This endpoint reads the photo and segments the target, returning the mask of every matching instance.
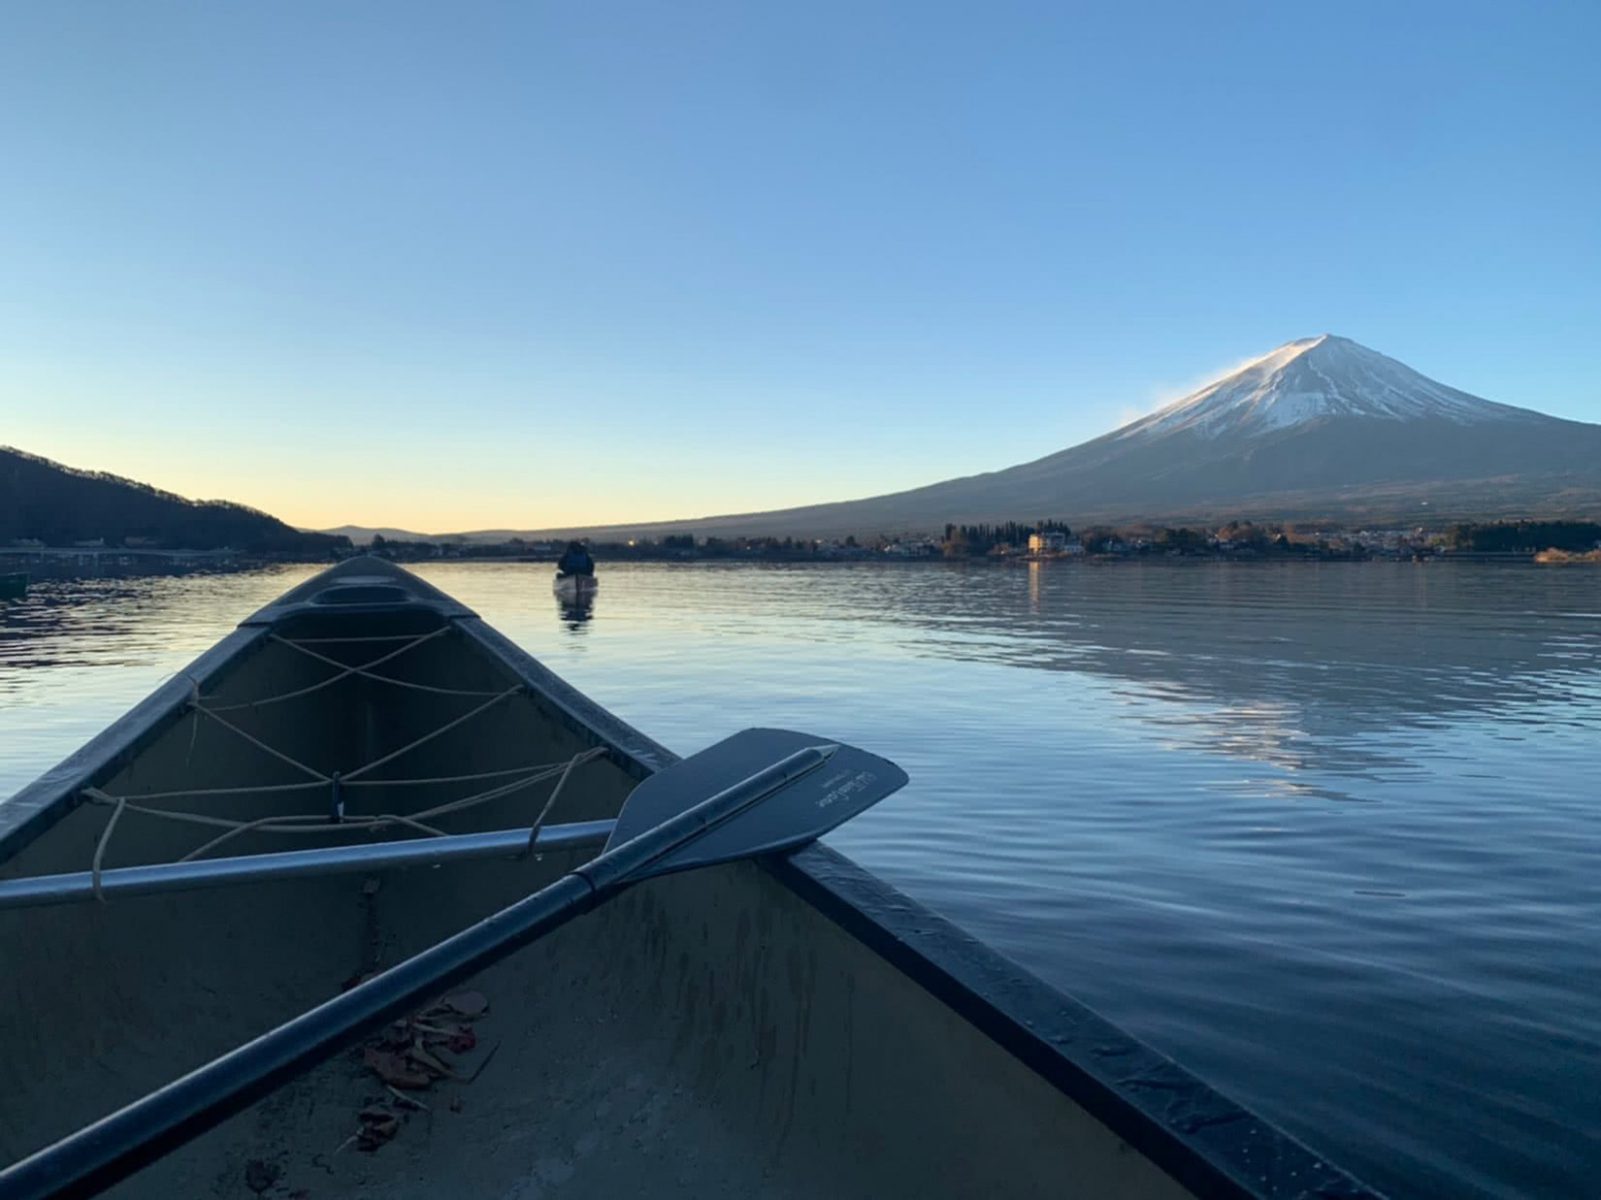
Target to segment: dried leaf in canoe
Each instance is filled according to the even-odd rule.
[[[384,1122],[365,1124],[356,1137],[356,1144],[359,1149],[371,1154],[394,1138],[399,1126],[397,1119],[392,1117]]]
[[[473,1026],[469,1023],[433,1024],[416,1020],[412,1025],[413,1029],[424,1034],[424,1043],[428,1048],[445,1047],[453,1053],[460,1054],[467,1053],[477,1046],[477,1035]]]
[[[466,991],[447,996],[443,1002],[444,1006],[460,1016],[470,1019],[475,1019],[487,1012],[489,1005],[487,998],[479,991]]]
[[[445,1077],[454,1077],[455,1073],[453,1069],[426,1049],[418,1042],[410,1047],[405,1053],[406,1058],[429,1071]]]
[[[375,1073],[384,1083],[399,1088],[423,1089],[429,1087],[432,1081],[432,1076],[409,1065],[404,1057],[395,1053],[372,1047],[364,1049],[363,1058],[365,1065]]]
[[[398,1107],[410,1111],[432,1112],[431,1108],[419,1099],[392,1087],[385,1085]]]
[[[399,1128],[399,1118],[382,1105],[370,1105],[359,1112],[360,1129],[356,1135],[356,1143],[359,1149],[371,1153],[394,1138]]]

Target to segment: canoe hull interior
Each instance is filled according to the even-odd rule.
[[[484,1049],[462,1060],[475,1066],[496,1051],[474,1082],[435,1085],[392,1143],[369,1155],[342,1144],[358,1129],[358,1113],[386,1092],[354,1055],[341,1056],[114,1190],[124,1197],[236,1196],[251,1161],[271,1163],[290,1192],[304,1186],[317,1196],[438,1197],[443,1181],[462,1196],[725,1194],[775,1196],[987,1195],[1182,1196],[1185,1192],[1022,1065],[839,930],[754,866],[738,865],[652,882],[482,975],[475,985],[492,1007],[477,1025]],[[387,962],[520,894],[533,881],[525,864],[491,864],[441,899],[439,872],[398,872],[368,898],[359,879],[230,891],[223,905],[155,899],[129,900],[119,908],[161,907],[145,920],[100,921],[100,937],[81,940],[82,971],[69,953],[27,1005],[32,1052],[4,1063],[4,1128],[30,1145],[62,1134],[333,991],[373,950]],[[142,954],[126,939],[178,920],[192,931],[172,954]]]
[[[846,872],[830,912],[816,866],[740,863],[649,881],[488,970],[471,985],[490,1005],[454,1066],[464,1078],[436,1080],[408,1110],[352,1048],[112,1190],[119,1197],[237,1197],[270,1177],[271,1196],[526,1199],[545,1196],[969,1196],[1140,1197],[1295,1195],[1231,1182],[1244,1168],[1216,1165],[1213,1148],[1187,1145],[1182,1127],[1249,1129],[1258,1151],[1299,1177],[1349,1182],[1156,1056],[986,952],[970,958],[976,985],[913,944],[944,924],[826,849],[802,855]],[[334,994],[353,977],[395,962],[543,885],[577,862],[573,854],[550,855],[271,882],[0,913],[0,1166],[39,1148]],[[578,696],[472,617],[422,607],[399,614],[280,614],[198,673],[200,698],[241,729],[319,774],[347,773],[412,746],[365,777],[398,780],[508,772],[604,747],[608,755],[575,768],[551,821],[613,817],[633,785],[672,756]],[[175,703],[17,797],[30,819],[0,827],[0,878],[85,870],[113,809],[66,802],[86,784],[111,797],[307,778],[182,701]],[[437,635],[374,670],[470,696],[404,689],[356,675],[282,703],[222,711],[220,706],[307,689],[339,670],[278,641],[324,637],[346,617],[375,637]],[[1074,1014],[1072,1026],[1178,1112],[1170,1125],[1025,1030],[1025,1021],[982,995],[987,990]],[[105,853],[106,867],[178,859],[218,832],[125,810]],[[149,800],[148,805],[243,819],[326,811],[331,788]],[[475,781],[344,790],[348,816],[417,815],[508,776]],[[556,783],[550,776],[516,793],[427,821],[450,833],[528,825]],[[332,830],[291,835],[252,831],[227,842],[228,855],[349,843]],[[371,1154],[352,1141],[362,1111],[378,1103],[399,1115],[399,1131]],[[369,662],[390,643],[313,644],[345,663]],[[860,884],[888,896],[875,917],[844,893]],[[484,710],[436,737],[418,741],[479,704]]]

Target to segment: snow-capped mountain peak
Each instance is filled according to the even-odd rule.
[[[1507,420],[1529,415],[1523,410],[1487,401],[1436,382],[1397,361],[1343,337],[1325,334],[1289,342],[1204,388],[1116,431],[1114,439],[1144,438],[1188,431],[1212,438],[1225,433],[1261,433],[1341,417],[1360,417],[1396,421],[1435,419],[1460,424]]]

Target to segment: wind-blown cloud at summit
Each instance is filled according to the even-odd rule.
[[[1153,385],[1148,402],[1143,407],[1125,406],[1118,411],[1117,425],[1121,426],[1155,414],[1162,409],[1199,391],[1212,384],[1252,367],[1274,352],[1270,351],[1264,354],[1249,355],[1227,364],[1205,372],[1189,375],[1182,383]]]

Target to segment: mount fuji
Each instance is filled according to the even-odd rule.
[[[1188,396],[1093,440],[1022,465],[872,498],[771,512],[626,527],[630,533],[676,532],[819,536],[940,529],[944,523],[1061,518],[1071,522],[1200,521],[1240,517],[1419,523],[1461,518],[1593,514],[1601,509],[1601,426],[1562,419],[1468,395],[1346,338],[1326,334],[1287,343]]]
[[[1116,431],[1112,436],[1119,441],[1162,436],[1188,430],[1216,440],[1229,434],[1250,436],[1298,426],[1349,418],[1407,422],[1437,419],[1459,424],[1514,421],[1527,417],[1551,420],[1533,412],[1484,400],[1435,382],[1401,363],[1344,338],[1327,334],[1287,343],[1199,391]]]
[[[1601,427],[1485,400],[1445,385],[1347,338],[1327,334],[1287,343],[1172,404],[1093,440],[1011,468],[864,499],[765,512],[538,533],[649,537],[669,533],[813,537],[939,531],[945,524],[1057,518],[1073,523],[1197,522],[1241,518],[1436,525],[1459,518],[1590,516],[1601,513]],[[504,538],[508,531],[464,536]]]

